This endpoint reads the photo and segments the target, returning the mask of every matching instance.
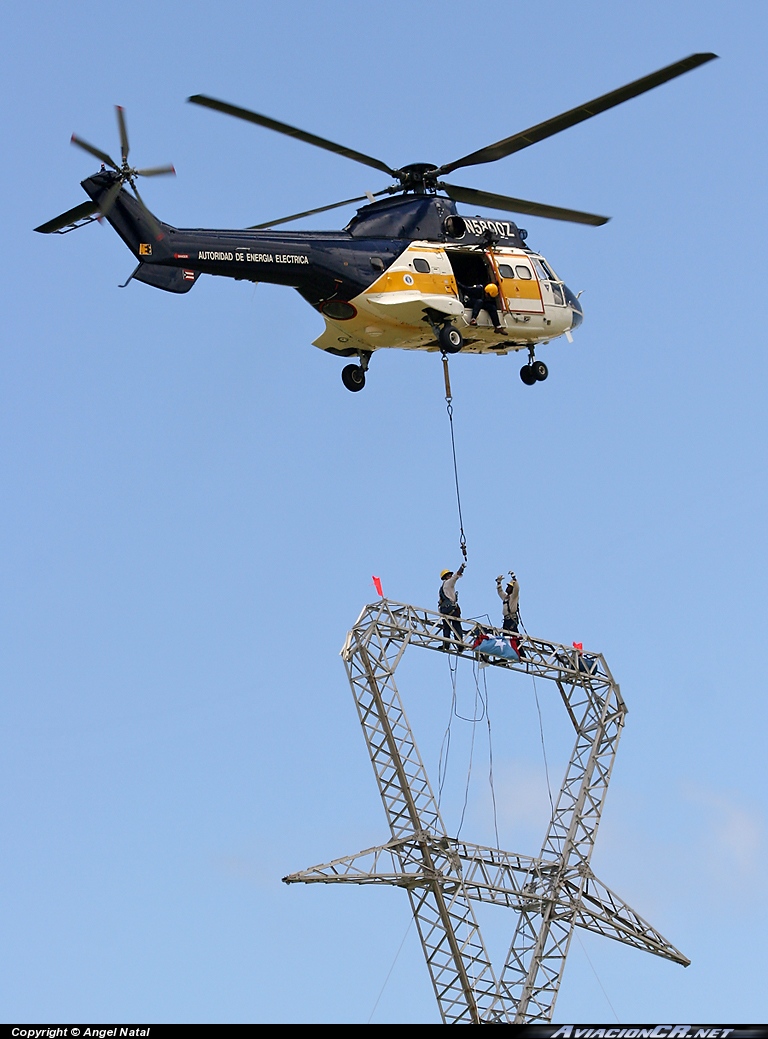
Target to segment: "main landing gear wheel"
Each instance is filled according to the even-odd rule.
[[[534,360],[531,366],[535,376],[536,381],[544,381],[548,376],[548,369],[545,363],[539,360]]]
[[[341,379],[347,389],[354,393],[362,389],[366,383],[366,374],[359,365],[345,365],[341,372]]]
[[[531,364],[526,364],[520,368],[520,377],[525,385],[533,385],[537,381],[537,377],[533,367]]]
[[[348,364],[342,370],[341,375],[342,381],[345,387],[352,392],[360,391],[365,386],[365,373],[361,367],[355,364]]]
[[[451,354],[458,353],[461,349],[463,345],[463,337],[457,328],[451,324],[447,324],[442,327],[439,332],[438,339],[441,348],[447,353]]]

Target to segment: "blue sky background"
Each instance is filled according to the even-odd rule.
[[[206,278],[179,299],[136,283],[118,290],[135,263],[113,231],[94,225],[65,237],[33,235],[31,228],[79,202],[93,161],[68,143],[72,131],[116,155],[115,103],[125,105],[135,164],[175,163],[179,176],[144,183],[145,201],[176,226],[242,226],[387,186],[374,170],[184,103],[196,91],[240,103],[397,164],[458,157],[697,51],[716,51],[722,59],[505,161],[471,170],[461,183],[613,216],[601,230],[521,217],[535,246],[583,299],[586,320],[573,339],[541,349],[551,378],[530,389],[517,378],[521,358],[458,357],[451,362],[469,565],[460,593],[465,614],[497,613],[494,575],[513,567],[521,578],[523,619],[530,632],[603,650],[630,707],[593,860],[594,871],[693,960],[686,970],[587,933],[574,940],[556,1011],[556,1020],[765,1021],[766,833],[765,544],[765,69],[766,7],[755,2],[548,3],[281,3],[31,3],[4,8],[0,37],[3,96],[3,338],[0,386],[3,736],[1,1017],[7,1021],[437,1022],[438,1014],[404,892],[347,887],[284,887],[282,875],[386,840],[389,835],[338,651],[379,575],[389,598],[433,607],[439,570],[460,560],[439,357],[390,351],[374,358],[364,392],[344,391],[338,361],[311,347],[322,320],[291,290]],[[535,854],[545,828],[547,794],[534,691],[526,679],[488,678],[501,846]],[[445,658],[405,659],[400,687],[433,781],[451,702]],[[487,728],[478,725],[463,837],[492,841]],[[443,806],[449,830],[459,828],[473,727],[455,719]],[[538,686],[552,785],[558,788],[571,743],[552,691]],[[496,956],[506,949],[513,917],[495,909],[481,918]],[[459,675],[459,703],[471,711],[475,687],[469,670]],[[351,209],[297,226],[341,228]]]

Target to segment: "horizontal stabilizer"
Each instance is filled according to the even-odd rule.
[[[199,272],[154,264],[141,263],[132,276],[133,279],[163,290],[174,293],[186,293],[192,288],[199,276]]]
[[[95,214],[99,213],[99,206],[93,201],[89,200],[35,228],[36,232],[48,234],[53,233],[66,233],[95,219]]]

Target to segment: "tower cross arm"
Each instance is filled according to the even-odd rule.
[[[595,877],[589,871],[582,885],[580,876],[572,876],[566,880],[563,893],[568,892],[577,908],[576,924],[585,929],[672,961],[686,967],[692,962],[615,893]]]
[[[551,900],[558,915],[574,913],[574,922],[579,927],[686,966],[691,962],[686,957],[624,901],[583,866],[558,878],[557,863],[503,851],[466,842],[452,842],[461,860],[464,886],[468,896],[475,900],[529,910],[537,904],[541,908]],[[550,893],[553,889],[558,892],[553,900]]]
[[[384,656],[390,657],[390,669],[394,671],[407,645],[439,651],[446,649],[446,642],[442,632],[442,615],[438,612],[386,599],[365,606],[347,637],[341,652],[342,658],[349,664],[360,650],[375,644]],[[603,655],[597,652],[584,654],[576,648],[526,634],[515,636],[525,655],[520,660],[477,654],[477,659],[491,664],[495,667],[568,683],[586,690],[588,700],[597,695],[604,696],[606,690],[612,689],[621,710],[626,711],[618,685],[614,680]],[[509,634],[482,621],[482,628],[489,635],[503,639]],[[473,618],[465,618],[470,624]]]
[[[414,836],[395,840],[286,876],[281,879],[287,884],[300,883],[332,883],[383,884],[411,888],[431,882],[436,878],[436,872],[426,868],[420,851],[426,838]]]

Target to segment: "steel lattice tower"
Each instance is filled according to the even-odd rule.
[[[555,682],[577,738],[538,858],[468,843],[448,836],[395,684],[394,673],[408,645],[443,651],[453,640],[443,639],[439,614],[382,599],[364,609],[346,639],[342,654],[391,832],[389,842],[283,878],[286,883],[328,883],[389,884],[407,889],[443,1023],[550,1022],[574,927],[578,926],[687,966],[691,962],[592,873],[589,864],[627,707],[602,655],[594,654],[595,668],[588,671],[576,649],[524,635],[524,660],[485,657],[494,665]],[[488,902],[515,910],[518,921],[502,973],[495,975],[473,911],[472,901]]]

